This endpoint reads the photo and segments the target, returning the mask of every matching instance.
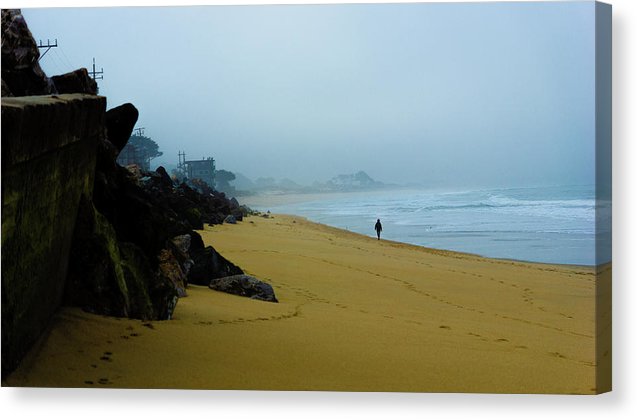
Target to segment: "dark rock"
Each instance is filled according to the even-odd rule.
[[[198,233],[194,231],[191,231],[187,233],[191,236],[190,248],[189,252],[190,250],[191,255],[197,251],[201,251],[205,249],[205,245],[202,238],[199,233]]]
[[[173,183],[172,179],[163,166],[159,166],[156,170],[156,173],[159,174],[161,183],[166,187],[172,188],[173,187]]]
[[[167,249],[169,249],[177,261],[184,275],[183,282],[184,286],[188,285],[187,279],[191,268],[194,264],[194,262],[190,257],[189,253],[190,245],[190,235],[186,234],[184,235],[180,235],[167,242]]]
[[[209,287],[214,290],[255,299],[272,302],[278,302],[273,289],[270,285],[254,277],[246,275],[235,275],[216,279],[214,279],[210,282]]]
[[[225,223],[231,224],[235,224],[237,223],[237,219],[233,215],[229,215],[225,217],[224,222]]]
[[[138,111],[131,103],[127,103],[111,109],[106,112],[106,124],[107,138],[115,147],[118,151],[118,153],[124,148],[130,137],[139,115]]]
[[[182,213],[185,218],[193,229],[202,230],[204,225],[203,224],[202,215],[199,209],[195,207],[192,207],[187,209]]]
[[[185,288],[178,274],[179,269],[172,266],[173,262],[168,255],[163,256],[163,265],[156,274],[143,251],[135,244],[118,241],[115,231],[108,220],[96,210],[88,199],[83,199],[78,213],[65,292],[65,305],[78,306],[89,312],[113,316],[146,319],[170,319],[180,291],[178,287]]]
[[[176,246],[178,250],[185,254],[189,252],[191,245],[191,235],[189,234],[183,234],[185,235],[180,235],[173,238],[172,238],[171,242]]]
[[[13,95],[9,88],[7,84],[4,80],[1,80],[1,96],[4,97],[12,97]]]
[[[86,68],[80,68],[80,69],[61,75],[52,76],[51,79],[58,93],[58,94],[71,93],[82,93],[97,95],[97,84],[95,80],[90,77]]]
[[[165,320],[171,318],[178,299],[178,292],[171,280],[156,273],[152,268],[147,257],[140,247],[131,243],[119,242],[123,270],[129,295],[130,307],[129,317],[138,318],[144,320],[152,319]]]
[[[168,207],[161,195],[155,196],[152,190],[148,190],[138,185],[133,175],[124,168],[117,166],[116,173],[104,173],[103,182],[95,185],[94,200],[97,209],[105,215],[112,223],[120,240],[137,244],[141,247],[151,261],[156,258],[161,249],[165,248],[166,241],[178,235],[187,233],[193,228]],[[155,268],[157,263],[153,263]]]
[[[1,14],[2,41],[1,58],[1,70],[3,85],[3,96],[8,92],[15,96],[45,95],[56,93],[53,85],[41,68],[38,62],[40,55],[37,45],[19,9],[2,9]]]
[[[113,227],[119,248],[119,261],[114,261],[113,265],[120,267],[121,275],[108,278],[110,286],[100,285],[99,290],[115,290],[122,284],[122,275],[128,292],[125,310],[121,309],[118,302],[103,296],[99,299],[94,295],[84,295],[74,300],[75,303],[93,312],[105,314],[115,314],[144,319],[170,319],[179,294],[183,294],[184,282],[180,283],[176,268],[171,266],[173,261],[160,261],[160,256],[169,239],[189,231],[189,227],[172,217],[174,213],[168,212],[154,201],[153,197],[139,185],[136,176],[126,169],[114,163],[119,150],[109,141],[105,140],[99,144],[93,198],[93,202],[98,212],[104,215],[106,221]],[[122,142],[127,139],[135,123],[137,112],[133,105],[124,105],[107,112],[109,135],[117,141]],[[96,254],[103,253],[103,249],[95,249]],[[87,240],[79,240],[80,247]],[[95,264],[104,270],[104,265]],[[161,176],[156,174],[157,180],[161,180]],[[189,259],[184,255],[183,263]],[[95,301],[106,302],[101,305]],[[160,267],[160,262],[165,264]]]
[[[240,274],[244,274],[242,270],[219,254],[212,246],[209,246],[199,251],[191,251],[191,257],[194,262],[189,274],[189,283],[200,285],[209,285],[212,279]]]
[[[183,297],[187,296],[186,290],[187,278],[178,260],[170,250],[165,249],[160,252],[158,258],[160,275],[169,280],[174,285],[179,297]]]
[[[116,234],[109,222],[100,214],[96,211],[89,198],[84,197],[79,208],[70,256],[69,267],[65,291],[64,304],[70,306],[79,306],[88,312],[121,317],[129,316],[130,306],[126,281],[121,265],[121,259]]]

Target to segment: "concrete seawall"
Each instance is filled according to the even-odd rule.
[[[69,254],[79,203],[82,195],[91,196],[93,186],[97,145],[104,135],[105,98],[93,95],[69,94],[56,96],[38,96],[2,99],[2,371],[3,377],[10,373],[48,325],[49,320],[61,303],[67,272]]]

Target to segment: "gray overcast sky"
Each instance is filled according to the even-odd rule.
[[[188,158],[215,157],[218,167],[242,173],[254,179],[261,176],[287,177],[302,183],[327,180],[334,175],[364,170],[374,178],[386,182],[418,182],[433,186],[450,187],[592,184],[594,180],[594,2],[452,3],[358,5],[234,6],[140,8],[22,9],[35,39],[57,39],[60,47],[49,52],[40,62],[49,76],[91,65],[92,56],[105,73],[99,92],[108,97],[108,108],[130,101],[140,110],[139,123],[165,154],[154,163],[176,163],[178,150],[185,150]]]

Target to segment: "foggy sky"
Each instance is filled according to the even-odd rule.
[[[217,167],[241,173],[253,179],[261,176],[286,177],[305,184],[362,169],[378,181],[402,183],[415,182],[436,187],[512,186],[590,184],[594,182],[595,109],[594,104],[594,2],[561,3],[485,3],[286,6],[231,6],[146,8],[22,9],[35,40],[57,39],[59,44],[40,61],[49,76],[91,65],[92,56],[104,71],[99,93],[107,97],[109,108],[131,101],[140,111],[139,125],[165,154],[152,164],[176,163],[178,150],[185,150],[189,159],[214,156]]]

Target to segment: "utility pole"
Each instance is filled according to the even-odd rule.
[[[40,61],[48,51],[52,48],[58,47],[57,40],[58,39],[55,39],[55,43],[53,44],[50,43],[50,40],[47,39],[47,43],[45,46],[41,40],[40,40],[38,45],[37,46],[39,49],[46,48],[46,49],[43,54],[42,53],[38,59],[38,61]]]
[[[88,72],[94,80],[102,80],[103,78],[103,69],[102,67],[101,71],[96,71],[95,60],[95,58],[93,58],[92,71]]]
[[[186,156],[185,151],[178,151],[178,155],[179,159],[178,168],[184,177],[187,177]]]
[[[145,127],[141,127],[134,129],[135,135],[142,137],[144,134]]]

